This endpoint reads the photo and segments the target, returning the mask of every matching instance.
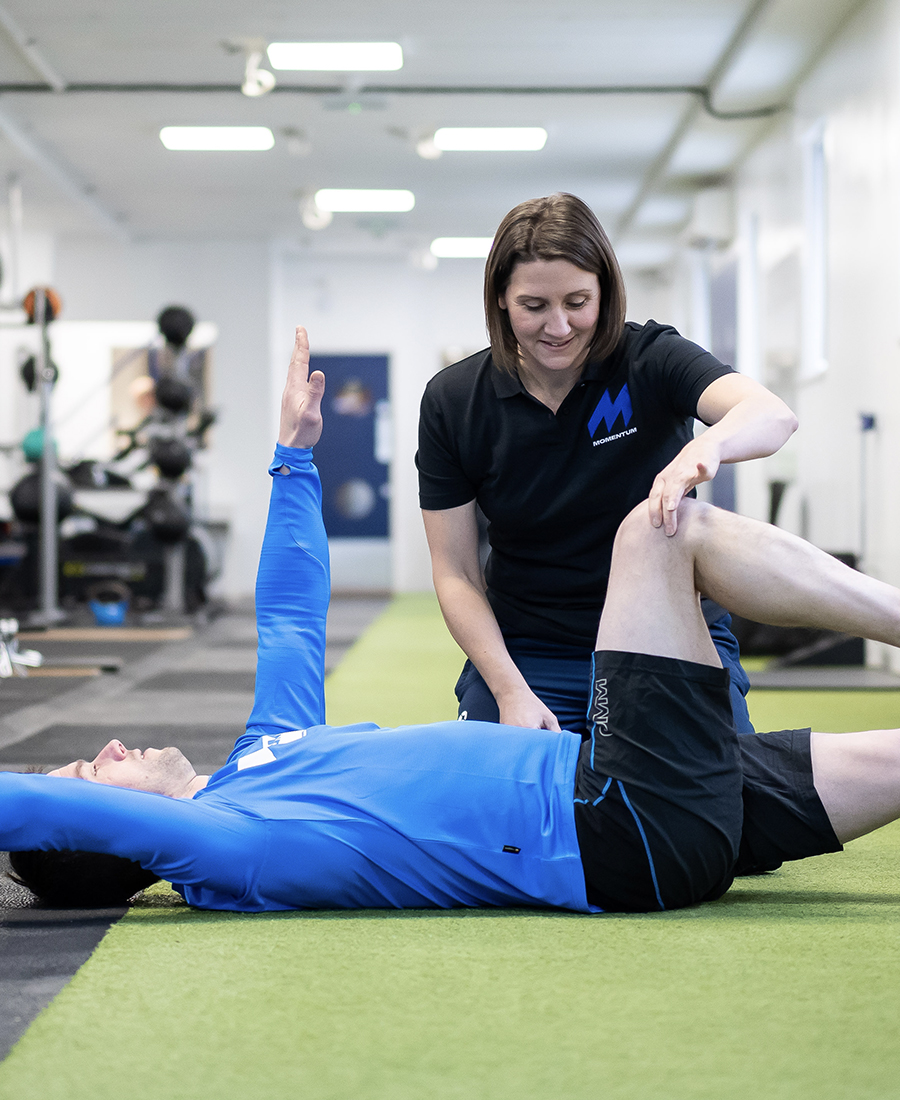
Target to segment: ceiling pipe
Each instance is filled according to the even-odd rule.
[[[712,102],[712,89],[703,85],[501,85],[393,85],[372,84],[360,86],[355,92],[361,96],[372,94],[426,96],[531,96],[688,95],[696,97],[710,116],[724,121],[766,118],[785,109],[782,103],[738,111],[720,111]],[[65,85],[65,92],[72,94],[232,94],[242,92],[242,85],[221,83],[174,83],[158,82],[74,83]],[[278,83],[271,91],[277,95],[333,95],[347,93],[346,84],[320,85]],[[0,82],[0,94],[42,94],[50,90],[43,84]]]
[[[44,82],[55,92],[59,93],[65,91],[67,86],[65,81],[43,56],[36,46],[36,40],[25,32],[5,8],[0,7],[0,26],[21,57]]]
[[[42,171],[44,175],[54,182],[61,191],[88,211],[107,231],[120,240],[128,240],[128,235],[120,220],[113,215],[93,196],[91,187],[79,180],[29,133],[20,122],[12,117],[7,110],[0,108],[0,133],[26,157]]]
[[[710,112],[714,117],[732,120],[769,117],[770,124],[761,128],[731,170],[735,169],[750,153],[771,129],[776,115],[788,109],[796,92],[861,9],[866,6],[869,0],[855,0],[847,8],[818,47],[797,71],[784,89],[784,103],[781,107],[763,108],[757,112]],[[667,169],[680,143],[689,128],[689,122],[687,126],[679,126],[665,149],[648,172],[640,192],[618,224],[615,235],[618,239],[629,227],[641,206]],[[733,50],[730,43],[708,81],[709,95],[714,95],[738,49],[742,46],[750,31],[749,27]],[[757,18],[760,13],[751,8],[737,33],[740,34],[749,17]],[[697,118],[695,110],[690,122]]]
[[[644,202],[667,171],[676,152],[688,132],[694,124],[702,108],[702,103],[694,99],[686,108],[665,146],[655,159],[646,173],[639,189],[616,226],[615,236],[620,237],[629,229]],[[733,33],[708,76],[705,86],[712,97],[739,51],[743,46],[771,0],[754,0]]]

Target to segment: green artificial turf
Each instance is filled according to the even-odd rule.
[[[464,656],[445,627],[435,597],[430,594],[409,594],[397,597],[351,649],[326,682],[326,704],[329,724],[339,725],[369,720],[388,727],[434,721],[453,720],[457,717],[457,704],[453,689],[464,662]]]
[[[235,915],[192,911],[160,884],[110,932],[92,957],[0,1066],[0,1097],[21,1100],[106,1100],[132,1094],[141,1098],[295,1098],[305,1100],[819,1100],[895,1100],[900,1091],[897,1015],[900,1001],[900,827],[893,826],[833,854],[739,883],[718,903],[657,915],[595,917],[528,911],[420,911]],[[451,688],[460,660],[444,639],[433,602],[398,600],[352,653],[328,686],[332,721],[370,716],[382,722],[453,716]],[[798,693],[822,720],[837,714],[835,693]],[[379,693],[376,709],[343,711],[366,686]],[[778,726],[789,693],[775,691],[763,704]],[[853,712],[867,709],[863,693],[850,693]],[[440,701],[415,693],[441,691]]]
[[[811,726],[815,730],[826,732],[846,732],[868,729],[887,729],[900,727],[900,693],[892,690],[868,691],[758,691],[752,690],[748,697],[749,709],[755,728],[760,731]]]

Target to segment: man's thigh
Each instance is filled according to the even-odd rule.
[[[615,541],[606,596],[598,630],[597,649],[649,654],[717,666],[720,662],[703,615],[694,581],[694,545],[703,536],[704,508],[692,499],[685,499],[678,510],[679,528],[674,536],[667,536],[663,528],[652,528],[646,501],[633,509],[621,524]]]
[[[862,836],[895,820],[900,816],[900,729],[881,729],[842,734],[812,733],[810,745],[813,775],[815,787],[837,836],[844,842]]]

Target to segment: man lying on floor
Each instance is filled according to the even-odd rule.
[[[900,816],[900,731],[837,735],[790,731],[738,738],[732,726],[727,680],[700,610],[698,591],[755,622],[828,628],[900,645],[900,591],[859,573],[781,530],[686,499],[680,503],[677,535],[652,526],[646,504],[635,509],[619,529],[595,659],[591,739],[583,744],[577,735],[456,721],[386,730],[369,723],[335,728],[324,725],[324,631],[330,584],[319,484],[310,449],[319,438],[324,377],[309,371],[307,334],[299,328],[283,402],[270,508],[257,585],[259,657],[254,713],[225,765],[211,776],[198,776],[178,749],[132,751],[112,740],[93,761],[77,761],[49,775],[0,774],[0,847],[10,850],[80,850],[123,857],[170,881],[192,906],[246,911],[358,907],[550,906],[579,911],[655,911],[721,897],[735,876],[834,849]]]

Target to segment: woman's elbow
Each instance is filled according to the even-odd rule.
[[[792,436],[799,426],[799,421],[796,415],[787,404],[781,401],[781,408],[779,411],[779,423],[786,442]]]
[[[799,426],[798,418],[790,407],[780,398],[773,394],[769,393],[764,408],[764,420],[767,424],[769,437],[775,444],[773,451],[778,450],[792,436]]]

